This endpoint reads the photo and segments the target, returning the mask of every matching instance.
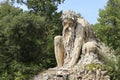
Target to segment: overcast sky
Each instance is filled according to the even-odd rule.
[[[91,24],[93,24],[97,23],[98,13],[99,13],[99,9],[104,9],[104,5],[105,7],[108,0],[64,0],[66,1],[58,6],[58,11],[64,10],[62,11],[71,10],[72,10],[76,12],[76,13],[80,13],[82,16],[83,17]],[[26,10],[28,8],[26,6],[22,5],[20,5],[20,7]],[[0,1],[4,1],[5,0],[0,0]]]

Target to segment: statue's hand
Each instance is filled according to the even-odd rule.
[[[82,52],[83,54],[92,52],[95,53],[96,53],[97,49],[97,43],[93,41],[89,42],[88,42],[83,45]]]

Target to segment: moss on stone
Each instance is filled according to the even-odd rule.
[[[85,66],[86,71],[87,70],[91,70],[102,69],[104,67],[100,64],[91,63]]]

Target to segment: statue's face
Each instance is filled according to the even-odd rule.
[[[64,19],[63,22],[63,26],[67,29],[72,28],[74,23],[72,19]]]

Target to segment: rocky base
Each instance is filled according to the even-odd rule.
[[[102,66],[103,64],[99,59],[98,55],[93,53],[88,53],[81,55],[82,56],[78,63],[73,67],[69,67],[66,65],[62,67],[59,67],[51,68],[47,70],[42,72],[36,76],[32,79],[30,80],[110,80],[110,78],[107,73],[107,71],[105,71],[103,66]]]
[[[110,80],[110,78],[107,74],[107,71],[99,70],[101,69],[91,70],[81,70],[77,71],[73,69],[67,68],[63,67],[65,68],[61,67],[63,68],[52,68],[42,72],[38,75],[34,77],[35,78],[30,80]]]

